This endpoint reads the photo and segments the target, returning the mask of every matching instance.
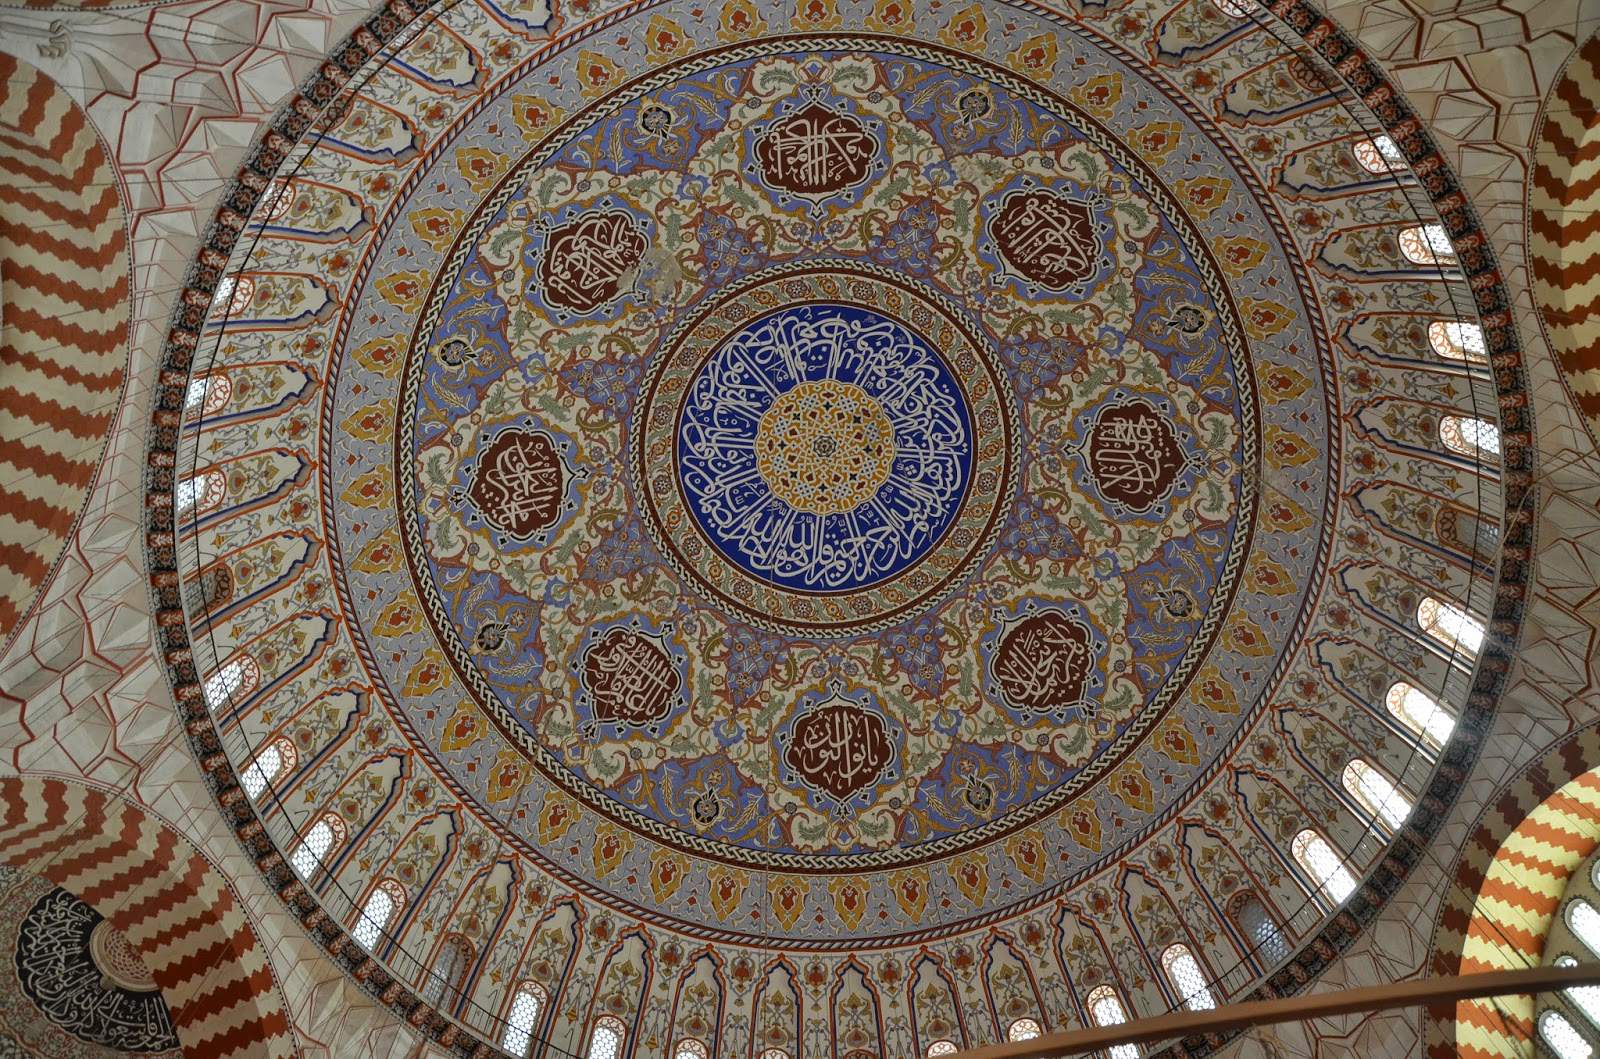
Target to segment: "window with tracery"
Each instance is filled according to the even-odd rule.
[[[1559,1059],[1591,1059],[1594,1049],[1571,1022],[1558,1012],[1548,1011],[1539,1017],[1538,1026],[1540,1038]]]
[[[1260,5],[1254,0],[1211,0],[1212,4],[1221,12],[1231,18],[1240,19],[1250,17],[1260,12]]]
[[[1255,948],[1259,958],[1263,963],[1272,964],[1286,958],[1289,954],[1287,939],[1260,899],[1253,894],[1246,894],[1235,900],[1233,916],[1236,925]]]
[[[1596,956],[1600,958],[1600,913],[1587,899],[1579,898],[1569,904],[1567,915],[1567,923],[1577,940]]]
[[[709,1051],[704,1043],[694,1038],[687,1038],[680,1041],[674,1051],[674,1059],[710,1059]]]
[[[1425,224],[1402,229],[1398,237],[1400,251],[1406,260],[1414,264],[1427,266],[1454,263],[1456,259],[1455,249],[1445,228],[1439,224]]]
[[[1336,904],[1341,904],[1356,890],[1356,881],[1343,863],[1342,859],[1319,832],[1308,828],[1298,834],[1292,842],[1293,856],[1314,883],[1317,888]]]
[[[1127,1021],[1126,1012],[1115,990],[1109,985],[1101,985],[1092,990],[1087,998],[1087,1005],[1092,1019],[1096,1026],[1105,1027],[1119,1025]],[[1138,1046],[1131,1044],[1112,1046],[1107,1053],[1111,1059],[1138,1059],[1139,1053]]]
[[[1600,1028],[1600,986],[1574,986],[1562,990],[1562,995],[1572,1002],[1593,1026]],[[1560,967],[1570,967],[1577,966],[1579,961],[1570,956],[1563,955],[1554,961],[1554,965]]]
[[[1036,1020],[1024,1017],[1016,1019],[1010,1024],[1007,1034],[1007,1041],[1014,1042],[1032,1040],[1041,1036],[1042,1028]]]
[[[1438,320],[1430,323],[1428,331],[1429,343],[1436,355],[1446,359],[1480,363],[1487,361],[1487,349],[1482,329],[1479,325],[1455,321]]]
[[[226,494],[226,480],[222,472],[213,470],[204,472],[178,482],[174,491],[174,506],[178,516],[196,518],[211,511],[220,506]]]
[[[249,307],[255,295],[255,279],[248,276],[239,277],[225,276],[218,284],[213,300],[213,309],[226,305],[223,318],[229,319],[242,315]]]
[[[447,1005],[464,992],[465,981],[474,955],[472,946],[460,935],[449,935],[443,941],[424,984],[423,997],[426,1002],[436,1007]]]
[[[1437,748],[1447,743],[1455,725],[1454,716],[1428,694],[1406,682],[1395,682],[1385,696],[1385,705],[1389,712],[1407,728]]]
[[[319,870],[330,853],[344,843],[346,836],[346,829],[343,818],[332,812],[323,815],[309,828],[290,858],[290,865],[302,879],[309,879]]]
[[[1410,799],[1397,788],[1387,776],[1363,759],[1357,758],[1348,763],[1341,779],[1346,790],[1365,810],[1370,816],[1380,819],[1392,830],[1400,829],[1413,806]]]
[[[1190,1010],[1209,1010],[1216,1008],[1216,1003],[1210,991],[1205,974],[1189,948],[1183,944],[1174,944],[1164,951],[1161,958],[1163,968],[1184,1006]]]
[[[191,381],[186,394],[185,411],[192,414],[198,409],[200,416],[209,416],[217,413],[226,405],[231,397],[232,389],[230,378],[225,372],[218,372],[197,377]]]
[[[368,896],[352,935],[357,942],[369,951],[377,944],[390,921],[403,905],[405,900],[405,892],[397,881],[386,879],[379,882]]]
[[[280,737],[265,746],[245,769],[240,777],[241,786],[251,799],[256,799],[280,778],[293,770],[297,764],[297,751],[292,741],[285,737]]]
[[[1485,625],[1455,605],[1430,596],[1424,598],[1418,606],[1417,621],[1422,631],[1447,648],[1452,649],[1459,646],[1476,655],[1481,648],[1485,633]]]
[[[238,702],[255,691],[260,684],[260,669],[248,654],[241,654],[228,661],[206,680],[201,691],[209,709],[213,711]]]
[[[1360,141],[1353,145],[1353,152],[1359,164],[1369,173],[1376,175],[1382,175],[1405,170],[1407,163],[1403,153],[1390,136],[1381,135],[1371,139]]]
[[[938,1040],[931,1043],[927,1048],[925,1054],[928,1059],[936,1059],[943,1056],[955,1055],[959,1050],[953,1041],[947,1040]]]
[[[626,1032],[624,1024],[614,1016],[604,1015],[597,1019],[592,1032],[586,1059],[619,1059],[623,1040]]]
[[[789,1055],[784,1049],[778,1048],[769,1048],[760,1053],[759,1059],[790,1059]]]
[[[1453,416],[1443,416],[1439,425],[1439,438],[1446,448],[1460,455],[1475,457],[1482,455],[1498,456],[1501,452],[1500,433],[1497,425],[1481,418]]]
[[[517,987],[508,1013],[506,1029],[502,1039],[502,1048],[515,1056],[525,1056],[530,1049],[537,1020],[547,998],[546,992],[542,986],[533,982],[524,982]]]

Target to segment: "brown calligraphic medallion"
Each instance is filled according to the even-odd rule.
[[[562,460],[550,435],[543,431],[517,427],[501,431],[485,447],[472,470],[466,494],[486,524],[512,537],[526,540],[553,526],[560,516],[565,491],[566,475]]]
[[[1005,702],[1019,711],[1040,714],[1081,706],[1094,664],[1094,654],[1090,627],[1056,608],[1031,615],[1005,629],[991,662],[991,676]]]
[[[590,697],[593,723],[622,725],[632,728],[656,727],[669,716],[681,689],[681,680],[670,656],[658,638],[630,628],[612,628],[584,650],[581,669],[583,685]]]
[[[769,186],[808,198],[838,193],[865,180],[878,150],[878,142],[856,116],[831,109],[814,101],[795,113],[774,121],[756,141],[754,153],[763,181]]]
[[[538,270],[539,283],[545,299],[550,305],[580,314],[590,312],[617,298],[623,289],[623,279],[641,263],[647,246],[644,229],[628,212],[618,209],[602,209],[588,212],[552,230],[547,237],[546,248]]]
[[[1147,511],[1170,493],[1184,462],[1176,431],[1168,418],[1145,400],[1137,399],[1105,407],[1097,417],[1083,448],[1089,471],[1101,493],[1106,499],[1136,512]]]
[[[782,760],[803,785],[841,804],[876,783],[891,766],[895,756],[895,747],[884,718],[848,699],[836,695],[800,716],[795,722]]]
[[[1032,283],[1051,290],[1065,290],[1090,278],[1097,270],[1104,251],[1104,240],[1096,228],[1089,204],[1042,189],[1008,192],[987,228],[1001,257],[1011,269]]]

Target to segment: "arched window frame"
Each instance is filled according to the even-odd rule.
[[[710,1053],[708,1047],[697,1038],[689,1037],[680,1040],[674,1049],[673,1059],[710,1059]]]
[[[1036,1020],[1030,1017],[1021,1017],[1012,1021],[1007,1030],[1007,1042],[1018,1042],[1036,1039],[1041,1036],[1043,1032],[1041,1024]]]
[[[262,674],[255,660],[247,652],[240,652],[221,665],[203,684],[202,693],[209,710],[214,713],[224,707],[240,703],[259,688]]]
[[[1404,681],[1395,681],[1385,695],[1385,707],[1403,726],[1435,749],[1441,748],[1447,743],[1455,725],[1455,716],[1435,698],[1416,686]]]
[[[1092,988],[1085,1001],[1091,1020],[1097,1027],[1108,1027],[1122,1024],[1128,1021],[1126,1009],[1115,989],[1109,983]],[[1137,1059],[1140,1053],[1138,1046],[1132,1044],[1114,1045],[1107,1053],[1110,1059]]]
[[[1208,980],[1198,960],[1186,944],[1177,943],[1166,947],[1161,956],[1161,964],[1170,984],[1184,1006],[1191,1011],[1210,1010],[1216,1008],[1216,1002],[1210,990]]]
[[[1248,940],[1262,962],[1270,965],[1288,957],[1290,946],[1282,928],[1259,895],[1252,891],[1246,890],[1237,894],[1231,899],[1228,908],[1230,918],[1241,935]],[[1247,914],[1248,909],[1254,909],[1254,914]]]
[[[1447,415],[1440,418],[1438,432],[1441,443],[1449,450],[1459,455],[1473,458],[1486,457],[1498,457],[1501,453],[1500,432],[1496,424],[1484,418]]]
[[[1414,802],[1403,789],[1381,770],[1364,758],[1356,758],[1348,762],[1342,774],[1342,784],[1347,793],[1362,806],[1370,818],[1379,821],[1391,831],[1399,830],[1414,807]]]
[[[1408,166],[1405,156],[1393,139],[1386,134],[1360,141],[1353,145],[1353,153],[1357,161],[1366,172],[1373,175],[1386,175],[1407,170]]]
[[[386,878],[377,883],[370,892],[359,913],[352,935],[359,945],[371,951],[381,941],[387,928],[407,902],[404,888],[395,880]]]
[[[939,1057],[954,1055],[959,1051],[958,1046],[952,1041],[948,1039],[940,1039],[929,1044],[924,1052],[926,1059],[939,1059]]]
[[[1428,329],[1428,340],[1433,352],[1440,358],[1470,363],[1486,363],[1488,359],[1485,337],[1480,325],[1456,320],[1437,320],[1430,323]]]
[[[423,997],[426,1002],[436,1007],[449,1007],[465,992],[465,980],[475,956],[474,948],[462,935],[453,933],[443,938],[423,983]]]
[[[178,519],[196,519],[220,507],[226,495],[226,477],[219,469],[204,471],[179,481],[174,491],[174,508]]]
[[[310,880],[324,867],[330,854],[342,847],[347,837],[347,830],[344,819],[332,811],[324,813],[307,829],[290,858],[290,865],[303,880]]]
[[[235,276],[231,275],[222,278],[219,282],[212,300],[213,310],[226,305],[221,318],[228,320],[242,316],[249,307],[254,297],[256,285],[255,279],[248,275]]]
[[[1538,1019],[1539,1036],[1557,1059],[1591,1059],[1594,1053],[1593,1048],[1577,1028],[1563,1015],[1555,1011],[1545,1011]]]
[[[1403,257],[1412,264],[1423,266],[1433,266],[1456,263],[1457,257],[1454,246],[1444,226],[1440,224],[1423,224],[1408,227],[1401,230],[1398,236],[1399,249]]]
[[[1484,624],[1464,609],[1451,602],[1431,596],[1426,596],[1419,602],[1416,613],[1416,621],[1422,632],[1451,652],[1460,647],[1475,656],[1481,649],[1486,632]]]
[[[585,1053],[586,1059],[620,1059],[626,1038],[627,1029],[624,1023],[617,1017],[607,1014],[598,1017],[592,1027],[587,1048]]]
[[[1306,828],[1296,835],[1291,845],[1292,853],[1297,863],[1314,884],[1315,892],[1337,906],[1342,904],[1356,891],[1357,883],[1336,850],[1320,832],[1312,828]]]
[[[785,1049],[774,1047],[766,1049],[759,1054],[758,1059],[791,1059],[789,1054]]]
[[[198,413],[201,418],[214,415],[226,406],[232,395],[232,383],[226,371],[216,371],[194,377],[190,383],[185,398],[185,413],[192,415]]]
[[[1235,19],[1243,19],[1252,17],[1261,11],[1260,4],[1253,0],[1210,0],[1214,7],[1228,17]]]
[[[510,1005],[507,1010],[506,1028],[502,1038],[502,1049],[515,1056],[526,1056],[533,1042],[533,1031],[537,1027],[539,1016],[548,1003],[548,993],[541,984],[528,980],[522,982],[512,991]]]
[[[298,752],[292,740],[281,736],[270,742],[260,750],[240,775],[240,784],[249,798],[256,800],[281,778],[292,772],[298,763]]]

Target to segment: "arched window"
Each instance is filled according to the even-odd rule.
[[[938,1059],[938,1057],[954,1055],[959,1051],[954,1042],[946,1039],[932,1042],[927,1048],[925,1054],[928,1059]]]
[[[1445,416],[1440,419],[1439,434],[1441,442],[1450,450],[1458,454],[1471,457],[1482,455],[1499,455],[1501,450],[1499,429],[1495,424],[1480,418],[1453,416]]]
[[[1600,912],[1587,900],[1579,898],[1569,904],[1567,915],[1567,921],[1570,928],[1579,941],[1595,955],[1600,958]]]
[[[208,707],[212,712],[243,699],[256,690],[260,681],[259,667],[248,654],[239,654],[224,664],[204,683],[202,692]]]
[[[1250,17],[1261,10],[1256,0],[1211,0],[1214,6],[1224,14],[1231,18],[1240,19]]]
[[[674,1059],[710,1059],[709,1051],[705,1044],[694,1038],[685,1038],[679,1042],[674,1052]]]
[[[196,518],[220,506],[226,494],[226,477],[219,471],[212,470],[181,480],[174,489],[174,505],[178,516]]]
[[[449,935],[443,941],[424,984],[423,997],[426,1002],[436,1007],[449,1005],[464,991],[465,981],[474,955],[472,946],[459,935]]]
[[[1042,1035],[1042,1028],[1036,1020],[1024,1017],[1017,1019],[1010,1024],[1007,1034],[1007,1041],[1012,1042],[1018,1042],[1036,1039]]]
[[[1343,773],[1342,782],[1347,792],[1373,817],[1381,819],[1391,830],[1398,830],[1411,812],[1412,802],[1393,783],[1388,777],[1365,760],[1357,758],[1348,763]]]
[[[385,927],[405,902],[405,893],[400,884],[391,879],[384,879],[377,884],[370,894],[359,916],[353,935],[357,943],[370,950],[379,942]]]
[[[297,765],[297,751],[292,741],[285,737],[280,737],[263,748],[241,774],[240,782],[247,795],[252,799],[256,799],[281,777],[292,771]]]
[[[1439,224],[1426,224],[1405,228],[1399,233],[1398,240],[1402,255],[1411,263],[1423,266],[1453,263],[1456,259],[1454,247],[1445,228]]]
[[[1452,649],[1459,645],[1475,655],[1481,648],[1485,633],[1484,625],[1460,608],[1430,596],[1423,599],[1419,605],[1416,617],[1422,631],[1446,647]]]
[[[1593,1026],[1600,1028],[1600,986],[1575,986],[1562,990],[1562,994],[1578,1008]],[[1567,954],[1555,958],[1554,965],[1560,967],[1570,967],[1577,966],[1579,961]]]
[[[1245,893],[1236,898],[1233,907],[1233,918],[1238,928],[1253,945],[1264,963],[1273,964],[1287,957],[1289,953],[1287,941],[1282,931],[1267,910],[1263,902],[1253,894]]]
[[[1429,342],[1435,354],[1442,358],[1479,363],[1487,361],[1487,349],[1482,329],[1479,325],[1454,321],[1437,320],[1430,323],[1428,331]]]
[[[1359,164],[1369,173],[1376,175],[1384,175],[1392,172],[1403,171],[1406,167],[1406,160],[1403,153],[1390,136],[1381,135],[1371,139],[1360,141],[1353,145],[1353,152]]]
[[[1409,729],[1436,747],[1441,747],[1448,741],[1455,722],[1453,716],[1433,698],[1421,690],[1405,682],[1395,682],[1385,696],[1385,704],[1390,713]]]
[[[198,409],[200,416],[211,416],[222,409],[230,399],[232,390],[230,378],[224,371],[198,376],[191,380],[186,394],[185,412],[192,414]]]
[[[790,1059],[789,1055],[784,1049],[778,1048],[769,1048],[760,1053],[759,1059]]]
[[[1188,1010],[1210,1010],[1217,1006],[1208,986],[1206,976],[1189,948],[1183,944],[1173,944],[1162,953],[1161,963],[1172,985]]]
[[[1342,860],[1320,833],[1309,828],[1300,832],[1292,842],[1293,855],[1302,868],[1313,880],[1319,891],[1323,892],[1336,904],[1341,904],[1356,890],[1356,881],[1344,865]]]
[[[1539,1018],[1538,1027],[1540,1036],[1553,1053],[1560,1059],[1591,1059],[1593,1052],[1592,1046],[1565,1017],[1554,1011],[1547,1011]]]
[[[346,828],[343,819],[335,813],[329,812],[320,817],[306,833],[290,858],[291,867],[304,879],[309,879],[322,865],[328,854],[345,842]]]
[[[514,1056],[526,1056],[532,1043],[532,1033],[547,997],[546,990],[536,982],[522,982],[516,989],[507,1018],[507,1026],[502,1041],[502,1048]]]
[[[1095,1026],[1108,1027],[1117,1025],[1127,1022],[1126,1012],[1115,990],[1109,985],[1101,985],[1092,990],[1087,998],[1087,1006]],[[1137,1059],[1140,1051],[1136,1045],[1125,1044],[1112,1047],[1108,1052],[1110,1059]]]
[[[587,1053],[587,1059],[619,1059],[626,1030],[621,1020],[609,1015],[602,1015],[597,1019],[593,1028]]]
[[[255,288],[255,279],[249,276],[236,277],[227,276],[218,282],[212,305],[214,310],[225,305],[224,318],[230,319],[241,315],[248,309],[254,296]]]

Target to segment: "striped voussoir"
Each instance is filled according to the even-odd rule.
[[[1600,772],[1586,765],[1600,759],[1600,729],[1591,728],[1570,737],[1498,794],[1460,855],[1436,933],[1433,972],[1440,975],[1477,973],[1539,964],[1562,897],[1574,872],[1600,844]],[[1432,1010],[1427,1053],[1433,1059],[1456,1056],[1478,1059],[1533,1056],[1534,1001],[1529,995],[1460,1002]]]
[[[1551,343],[1574,401],[1593,435],[1600,440],[1600,36],[1591,36],[1570,60],[1565,71],[1548,96],[1529,189],[1530,254],[1535,295]]]
[[[223,876],[180,835],[126,800],[85,786],[56,779],[24,776],[0,778],[0,861],[34,874],[78,896],[119,929],[142,955],[163,995],[186,1055],[220,1059],[274,1059],[298,1054],[290,1024],[263,948]]]
[[[112,166],[86,115],[62,88],[38,70],[0,54],[0,75],[8,86],[0,96],[0,315],[4,324],[0,345],[0,642],[15,628],[52,569],[81,509],[99,461],[123,385],[129,308],[127,241],[123,209]]]

